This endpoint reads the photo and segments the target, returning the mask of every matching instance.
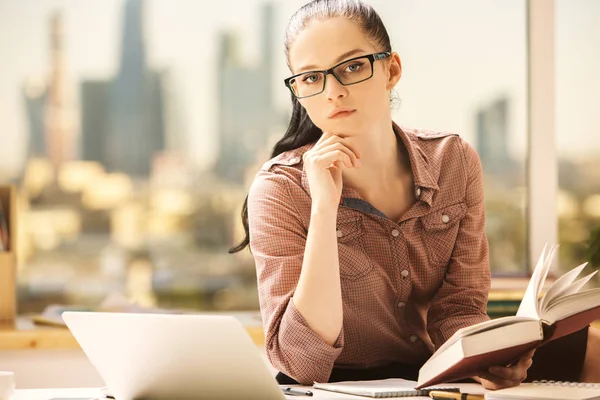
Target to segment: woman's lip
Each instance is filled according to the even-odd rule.
[[[334,119],[335,118],[341,118],[349,116],[355,112],[355,110],[349,110],[345,111],[342,111],[338,112],[333,115],[328,118],[330,118]]]

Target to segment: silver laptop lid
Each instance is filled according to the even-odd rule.
[[[239,321],[230,316],[153,314],[75,312],[63,312],[63,319],[89,359],[117,400],[150,399],[218,399],[280,400],[285,398],[254,344]]]

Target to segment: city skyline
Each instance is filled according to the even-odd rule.
[[[230,32],[223,32],[218,35],[220,43],[217,74],[218,86],[218,132],[219,136],[218,157],[214,170],[219,178],[239,183],[243,183],[247,169],[257,162],[256,158],[266,146],[269,134],[273,127],[283,123],[284,118],[278,118],[273,98],[273,85],[271,80],[273,65],[273,31],[275,7],[272,3],[267,3],[261,7],[260,57],[258,62],[252,67],[244,63],[239,44],[240,39]]]
[[[104,81],[82,81],[81,86],[82,124],[81,128],[82,159],[100,162],[111,172],[121,172],[138,177],[149,177],[154,156],[165,150],[166,132],[165,112],[166,104],[163,72],[150,67],[147,61],[146,0],[127,0],[124,5],[124,11],[118,72],[114,78]]]
[[[469,11],[462,17],[466,25],[455,19],[452,25],[438,26],[446,7],[442,1],[434,13],[425,10],[428,6],[404,0],[392,5],[383,1],[371,1],[386,23],[394,46],[403,59],[404,76],[396,90],[403,102],[394,111],[395,120],[404,125],[457,131],[469,140],[474,140],[476,131],[472,118],[475,108],[503,93],[513,99],[509,132],[509,153],[520,158],[525,145],[525,25],[515,23],[525,18],[524,2],[508,2],[496,8],[491,2],[461,1]],[[88,2],[82,6],[71,0],[47,0],[36,7],[20,6],[5,0],[0,0],[0,25],[6,34],[0,36],[0,52],[11,60],[0,77],[0,107],[6,114],[2,139],[5,145],[0,148],[0,170],[17,171],[26,158],[27,110],[19,94],[26,79],[48,73],[49,59],[46,29],[49,14],[61,6],[65,12],[65,32],[68,57],[66,64],[72,90],[76,90],[76,82],[85,79],[105,79],[117,73],[122,0]],[[186,133],[187,155],[196,167],[209,168],[217,161],[219,143],[215,77],[218,53],[217,31],[231,30],[239,37],[241,58],[249,66],[256,65],[260,53],[259,22],[262,1],[227,1],[209,18],[195,2],[183,1],[175,7],[163,1],[149,1],[149,64],[154,68],[168,68],[173,72],[174,91],[181,105]],[[557,57],[558,77],[569,75],[569,89],[557,79],[558,145],[564,155],[600,153],[600,143],[592,141],[593,129],[600,117],[590,109],[593,102],[579,101],[573,106],[568,90],[581,90],[582,80],[591,73],[570,73],[575,69],[581,71],[600,64],[600,50],[591,50],[578,56],[580,63],[568,63]],[[290,15],[303,1],[284,2],[275,0],[278,9],[274,24],[272,89],[276,108],[284,113],[289,111],[289,96],[279,79],[288,75],[282,48],[283,30]],[[557,1],[557,54],[566,50],[565,37],[569,43],[590,30],[586,21],[575,24],[561,23],[561,19],[576,16],[580,19],[600,9],[591,2],[578,2],[586,7],[567,7],[564,1]],[[470,47],[477,41],[458,47],[455,42],[463,39],[475,28],[483,29],[481,42],[493,48],[498,60],[478,59]],[[471,62],[479,62],[478,68],[467,71],[471,76],[468,82],[446,82],[445,77],[469,64],[449,58],[442,69],[436,58],[449,57],[453,51],[458,60],[471,54]],[[419,28],[426,14],[431,22],[427,30],[411,36],[404,32]],[[452,33],[446,50],[439,47],[439,40],[450,29]],[[512,24],[512,31],[493,34],[495,24],[507,26]],[[22,37],[24,42],[17,48],[9,38]],[[596,92],[594,83],[587,81],[586,93]],[[495,17],[491,28],[485,29],[485,18]],[[567,111],[580,118],[564,122]],[[236,7],[236,13],[227,13],[227,5]],[[600,36],[600,27],[590,32]],[[390,15],[398,15],[398,25]],[[78,29],[87,25],[83,35]],[[506,63],[491,66],[499,60]],[[568,138],[576,138],[570,146]]]

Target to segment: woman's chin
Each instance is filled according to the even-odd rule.
[[[350,137],[360,135],[360,131],[356,122],[353,123],[349,121],[347,122],[343,122],[339,122],[326,124],[326,127],[321,128],[323,132],[329,132],[337,135],[341,137]]]

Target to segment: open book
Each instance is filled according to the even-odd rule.
[[[600,289],[581,290],[596,272],[576,280],[587,263],[578,266],[555,281],[542,296],[541,292],[557,249],[555,245],[549,250],[545,247],[534,270],[516,316],[499,318],[460,329],[440,347],[420,369],[417,388],[474,376],[494,365],[508,365],[518,360],[523,354],[548,342],[578,331],[600,317]]]

